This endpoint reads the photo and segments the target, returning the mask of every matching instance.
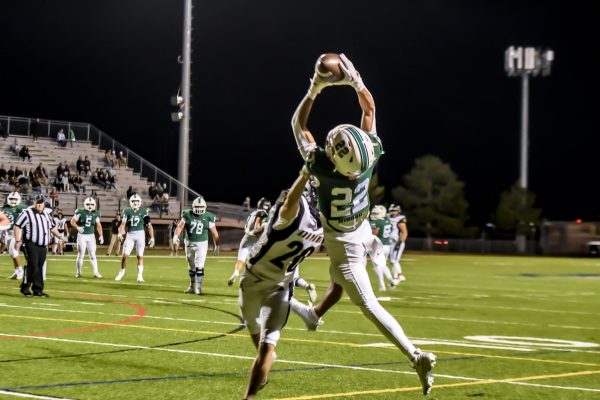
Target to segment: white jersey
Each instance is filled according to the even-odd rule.
[[[293,279],[295,271],[299,264],[323,244],[323,229],[310,211],[308,203],[305,198],[301,197],[299,212],[295,219],[285,226],[281,226],[281,222],[279,218],[279,204],[272,220],[250,252],[246,265],[246,274],[252,275],[263,280],[268,280],[274,282],[283,287],[287,287]]]
[[[64,233],[66,224],[67,222],[67,218],[63,216],[62,218],[54,217],[54,222],[59,232]]]
[[[248,217],[244,229],[246,236],[257,237],[261,235],[256,235],[254,231],[257,218],[261,216],[263,224],[266,224],[268,220],[268,215],[265,210],[260,209],[253,211]]]
[[[399,233],[398,224],[401,223],[406,223],[406,216],[401,213],[396,216],[392,216],[388,214],[388,218],[391,220],[392,224],[392,229],[391,238],[394,242],[398,242],[399,238]]]

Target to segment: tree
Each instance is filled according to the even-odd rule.
[[[529,236],[541,225],[540,217],[542,210],[533,207],[536,197],[533,193],[515,183],[509,190],[505,191],[501,194],[498,206],[494,217],[497,228],[508,231]]]
[[[369,189],[369,194],[370,204],[381,204],[385,195],[385,186],[379,186],[378,176],[379,175],[375,173],[370,181],[368,191]]]
[[[403,185],[397,187],[392,190],[392,196],[397,203],[402,205],[406,211],[411,230],[419,231],[425,234],[430,243],[432,236],[442,235],[463,236],[471,236],[475,233],[473,228],[465,228],[465,224],[468,218],[467,213],[468,204],[464,196],[464,182],[458,180],[457,176],[448,164],[443,163],[441,159],[432,155],[426,155],[415,160],[415,165],[409,173],[403,176]]]

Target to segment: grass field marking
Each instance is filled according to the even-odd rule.
[[[3,390],[0,390],[0,394],[9,396],[27,398],[37,399],[50,400],[71,400],[66,398],[50,397],[46,396],[36,395],[25,393],[15,392]]]
[[[495,384],[502,383],[529,386],[542,387],[552,389],[574,390],[583,391],[600,392],[600,389],[547,385],[527,383],[522,381],[537,380],[586,375],[600,374],[600,370],[594,370],[592,371],[582,371],[559,374],[534,376],[504,379],[486,379],[459,377],[448,375],[434,375],[437,377],[441,377],[453,379],[465,379],[469,382],[464,382],[444,384],[434,384],[433,388],[436,391],[440,389]],[[382,389],[336,393],[332,393],[281,398],[277,398],[273,400],[305,400],[324,399],[340,397],[361,396],[394,393],[422,391],[422,386],[413,386],[415,387],[396,388]]]
[[[600,347],[597,343],[575,341],[547,338],[526,337],[516,336],[478,335],[476,336],[465,336],[465,339],[480,342],[494,343],[510,345],[525,346],[532,346],[536,347],[543,346],[569,348],[595,348]]]
[[[555,364],[576,365],[586,366],[593,367],[600,367],[600,364],[596,363],[591,363],[571,361],[554,360],[522,357],[481,354],[473,353],[457,352],[441,350],[432,350],[436,353],[463,356],[477,357],[488,358],[503,359],[521,361],[525,361],[545,363]],[[550,349],[552,350],[561,351],[558,349]]]

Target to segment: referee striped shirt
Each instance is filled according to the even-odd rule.
[[[30,242],[40,246],[48,246],[52,233],[49,231],[56,225],[46,210],[39,213],[31,206],[23,211],[17,219],[15,225],[20,227],[22,230],[22,240],[25,242]]]

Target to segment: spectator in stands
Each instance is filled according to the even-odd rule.
[[[89,176],[92,175],[91,167],[91,163],[87,155],[86,155],[83,161],[83,169],[85,174]]]
[[[155,194],[156,195],[154,187],[154,182],[150,180],[148,188],[148,193],[150,197],[150,198],[154,198]]]
[[[37,142],[38,138],[38,134],[39,126],[40,119],[38,118],[33,121],[32,122],[30,126],[30,132],[34,142]]]
[[[8,180],[7,171],[5,168],[4,164],[1,164],[0,167],[0,182],[4,182]]]
[[[66,136],[63,129],[60,129],[58,133],[57,134],[57,144],[62,147],[66,147],[67,141]]]
[[[99,210],[99,197],[97,191],[94,189],[92,189],[90,196],[91,197],[95,200],[96,204],[96,209]]]
[[[160,196],[158,197],[162,196],[163,192],[163,186],[158,182],[156,182],[154,186],[154,194]]]
[[[62,174],[56,176],[53,183],[54,188],[61,192],[64,191],[64,187],[62,181]]]
[[[169,194],[165,191],[161,197],[161,218],[163,213],[165,214],[169,214],[170,211],[169,206]]]
[[[52,187],[49,192],[48,195],[48,196],[50,199],[51,203],[51,207],[58,207],[59,202],[58,201],[58,196],[59,196],[58,192],[55,187]]]
[[[23,193],[27,193],[31,188],[30,181],[26,175],[25,174],[21,174],[17,176],[16,181],[17,181],[15,186],[18,187],[18,190]]]
[[[8,179],[11,184],[14,184],[15,180],[14,181],[15,175],[15,170],[14,166],[11,165],[9,168],[8,172],[7,170],[7,175]]]
[[[69,177],[66,172],[62,175],[62,180],[61,180],[63,188],[63,191],[68,192],[70,191]]]
[[[73,148],[73,144],[76,140],[76,138],[75,133],[73,129],[70,129],[69,132],[69,139],[71,148]]]
[[[128,186],[130,187],[128,188],[126,193],[127,199],[131,198],[132,195],[136,193],[132,186]]]
[[[77,162],[76,160],[76,168],[79,175],[82,175],[84,170],[84,161],[81,155],[78,158]]]
[[[24,171],[17,165],[15,168],[15,174],[14,172],[15,178],[16,179],[17,179],[23,175],[24,175]]]
[[[62,162],[59,162],[59,165],[57,167],[56,173],[57,177],[58,175],[62,175],[64,172],[64,168]]]
[[[36,175],[33,180],[31,182],[31,188],[33,192],[37,194],[41,194],[42,189],[40,180],[39,179]]]
[[[65,160],[63,163],[64,174],[69,175],[70,175],[70,169],[68,161]]]
[[[155,194],[151,207],[152,211],[159,213],[161,209],[162,197],[157,194]]]
[[[248,195],[244,200],[242,204],[242,206],[244,209],[244,211],[249,211],[250,209],[251,203],[251,199]]]
[[[27,145],[24,145],[20,148],[18,156],[21,158],[24,162],[26,157],[30,163],[31,161],[31,156],[29,153],[29,149]]]
[[[40,162],[36,168],[34,172],[37,178],[39,179],[40,183],[45,185],[48,184],[48,175],[42,162]]]
[[[123,151],[119,151],[119,153],[117,157],[117,161],[119,168],[123,165],[127,168],[127,157],[124,155]]]
[[[105,154],[104,159],[107,166],[111,168],[114,167],[115,161],[116,161],[110,149],[105,150]]]
[[[116,190],[116,175],[109,172],[107,172],[107,189],[111,189],[111,188]]]
[[[101,186],[105,189],[106,189],[106,184],[104,175],[102,171],[103,170],[101,170],[97,168],[95,172],[92,176],[91,181],[93,184]]]
[[[71,177],[70,182],[70,183],[75,191],[78,193],[79,193],[81,188],[82,188],[83,181],[81,177],[77,174]],[[83,188],[84,193],[85,192],[85,188]]]
[[[9,148],[12,153],[17,156],[19,156],[20,151],[21,147],[19,143],[18,142],[17,138],[15,138],[13,144],[11,144]]]

